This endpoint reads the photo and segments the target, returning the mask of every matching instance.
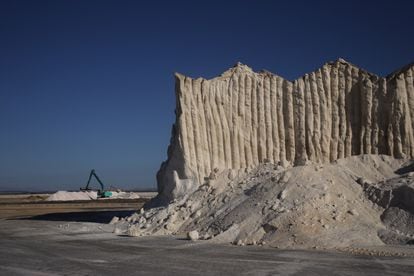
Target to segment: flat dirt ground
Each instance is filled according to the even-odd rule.
[[[2,200],[1,211],[3,218],[0,219],[0,275],[414,275],[414,249],[402,249],[398,247],[386,247],[391,256],[372,256],[364,254],[353,254],[334,251],[298,250],[281,250],[267,247],[249,246],[217,245],[203,241],[191,242],[182,237],[131,237],[113,234],[114,226],[107,223],[114,215],[123,216],[139,210],[146,199],[131,201],[112,201],[46,203],[30,199]],[[406,256],[398,256],[402,251]]]
[[[139,199],[105,199],[86,201],[71,201],[53,202],[43,201],[50,195],[46,194],[42,194],[0,195],[0,219],[9,218],[20,218],[37,216],[49,214],[55,214],[79,212],[125,211],[139,210],[150,198],[156,195],[156,193],[144,192]]]

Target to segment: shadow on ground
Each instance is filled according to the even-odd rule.
[[[78,222],[84,222],[105,223],[109,223],[114,216],[123,217],[129,216],[136,212],[136,210],[124,210],[120,211],[104,211],[82,212],[56,213],[52,213],[43,215],[39,215],[31,217],[26,218],[22,218],[19,220],[36,220],[55,221]]]
[[[395,171],[396,174],[400,174],[400,175],[408,173],[414,171],[414,161],[410,161],[408,162],[402,167]]]

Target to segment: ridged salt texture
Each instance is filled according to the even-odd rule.
[[[176,73],[176,119],[168,152],[168,159],[162,164],[157,176],[160,197],[166,202],[195,190],[213,170],[252,168],[265,161],[295,166],[305,164],[308,160],[322,163],[353,155],[366,154],[387,154],[398,158],[414,156],[413,126],[414,122],[414,87],[413,78],[414,64],[409,65],[385,77],[380,77],[359,68],[339,58],[338,61],[325,64],[319,69],[292,82],[266,71],[257,73],[247,66],[239,63],[218,77],[208,80],[200,78],[194,79]]]

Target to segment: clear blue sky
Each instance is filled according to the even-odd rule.
[[[36,1],[0,0],[0,190],[41,190],[76,189],[85,184],[90,168],[95,168],[105,183],[123,188],[135,188],[156,187],[155,174],[166,155],[174,113],[175,102],[173,73],[177,71],[192,76],[214,77],[240,60],[257,70],[266,69],[291,80],[313,70],[328,61],[342,57],[374,73],[384,75],[414,60],[413,1],[273,1],[269,0],[211,1],[108,1],[68,0]]]

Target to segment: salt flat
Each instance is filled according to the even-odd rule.
[[[0,275],[167,275],[327,275],[412,275],[414,271],[414,257],[399,257],[395,256],[381,257],[351,254],[329,251],[284,250],[255,246],[214,245],[201,241],[193,242],[171,236],[159,237],[142,237],[138,238],[114,235],[111,231],[114,226],[106,224],[66,221],[30,220],[0,220]],[[390,251],[398,251],[399,248],[388,247]]]

